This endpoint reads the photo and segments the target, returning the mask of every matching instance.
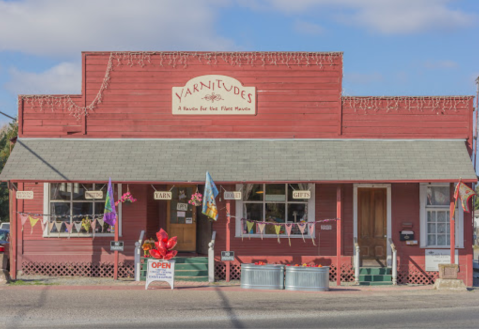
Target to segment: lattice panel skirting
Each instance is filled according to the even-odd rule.
[[[415,266],[410,266],[408,267],[403,267],[399,268],[398,273],[398,284],[414,284],[423,285],[434,284],[435,280],[439,278],[439,272],[426,272],[423,270],[419,269]]]
[[[351,265],[343,265],[341,272],[341,282],[354,282],[354,271]],[[215,280],[226,280],[226,267],[225,263],[215,262]],[[231,273],[230,280],[240,280],[241,276],[241,264],[231,264]],[[329,281],[336,281],[336,268],[335,264],[330,266]]]
[[[23,274],[28,275],[64,276],[100,277],[113,277],[114,267],[114,263],[96,263],[96,264],[85,262],[73,263],[59,263],[37,262],[22,262],[22,270]],[[118,276],[122,278],[134,278],[134,266],[133,262],[126,262],[124,263],[119,263],[118,270]]]

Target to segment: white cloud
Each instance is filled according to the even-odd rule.
[[[18,51],[35,55],[64,56],[78,55],[81,50],[222,50],[235,48],[232,41],[217,34],[215,27],[217,9],[230,1],[214,0],[197,1],[193,0],[158,1],[154,0],[100,0],[65,1],[59,0],[38,0],[10,1],[0,0],[0,51]]]
[[[460,65],[456,62],[451,60],[429,60],[431,61],[426,61],[423,66],[429,69],[449,69],[458,68],[459,66]]]
[[[314,15],[321,18],[326,17],[323,13],[327,10],[328,16],[343,24],[363,27],[375,32],[386,34],[404,34],[436,30],[445,31],[458,28],[463,28],[473,25],[478,18],[477,13],[468,13],[458,9],[453,9],[449,5],[454,0],[294,0],[266,0],[270,8],[289,14],[303,14]],[[266,8],[265,3],[261,6],[254,1],[245,2],[250,8],[258,10]]]
[[[297,21],[294,23],[294,27],[295,31],[302,34],[319,35],[323,34],[325,30],[320,26],[316,24],[304,21]]]
[[[14,94],[81,94],[81,65],[65,62],[64,62],[40,73],[36,73],[21,71],[15,68],[10,69],[10,81],[4,84],[4,88]]]

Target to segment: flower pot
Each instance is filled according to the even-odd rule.
[[[242,263],[241,266],[241,288],[248,289],[283,289],[284,285],[284,265],[256,265],[249,263]]]
[[[285,290],[306,291],[329,291],[329,267],[326,266],[322,267],[318,267],[286,266]]]

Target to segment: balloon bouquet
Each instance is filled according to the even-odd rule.
[[[169,239],[167,232],[160,228],[160,231],[156,234],[158,241],[154,243],[155,247],[149,250],[150,255],[154,258],[159,259],[169,260],[176,256],[178,252],[177,250],[171,250],[176,246],[177,242],[177,238],[176,236]]]

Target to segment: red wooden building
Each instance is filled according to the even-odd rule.
[[[224,278],[226,265],[220,259],[220,252],[229,248],[235,252],[235,261],[231,263],[231,278],[239,278],[240,263],[258,261],[293,263],[313,262],[331,266],[331,280],[337,277],[339,259],[341,281],[353,281],[356,253],[362,266],[392,267],[396,254],[398,283],[432,283],[438,275],[436,263],[443,253],[449,255],[449,208],[452,183],[461,180],[469,184],[477,181],[471,161],[473,138],[473,96],[375,97],[342,97],[342,53],[261,52],[83,52],[82,57],[82,93],[78,95],[20,95],[18,105],[19,137],[0,178],[9,182],[11,194],[11,275],[30,274],[112,276],[115,253],[109,250],[116,230],[101,221],[104,203],[102,196],[91,196],[87,191],[105,191],[109,176],[114,181],[116,198],[129,190],[136,199],[136,203],[119,205],[118,237],[126,246],[119,254],[118,274],[125,277],[133,273],[134,244],[143,229],[149,238],[161,227],[178,236],[178,250],[184,255],[206,255],[212,232],[216,232],[215,259],[216,277]],[[458,207],[454,226],[460,278],[472,287],[472,216]],[[210,172],[221,193],[218,199],[219,220],[212,223],[191,205],[183,206],[196,190],[203,191],[206,170]],[[240,218],[275,223],[317,223],[303,234],[294,226],[288,244],[288,235],[281,229],[279,242],[274,227],[267,225],[263,235],[257,225],[248,228]],[[224,201],[224,191],[241,191],[241,200]],[[172,200],[155,200],[155,191],[172,191]],[[309,191],[310,198],[293,199],[293,191]],[[227,206],[232,216],[227,230]],[[87,223],[84,219],[94,219],[95,227]],[[28,199],[16,198],[19,192]]]

